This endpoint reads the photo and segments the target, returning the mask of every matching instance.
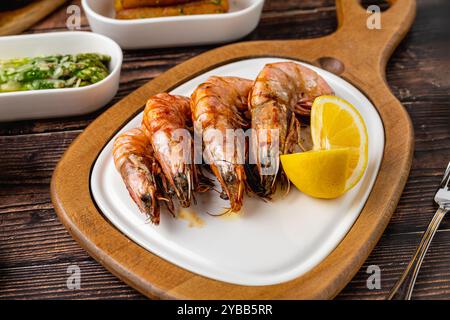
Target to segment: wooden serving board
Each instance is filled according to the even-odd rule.
[[[414,147],[413,128],[408,114],[391,92],[385,80],[385,70],[386,64],[393,51],[408,31],[414,20],[416,5],[415,0],[392,0],[390,9],[382,13],[382,29],[369,30],[366,26],[367,14],[356,0],[337,0],[338,31],[323,38],[303,40],[246,42],[225,46],[200,55],[173,68],[129,95],[99,117],[76,139],[60,161],[54,173],[51,186],[52,200],[59,217],[75,239],[97,260],[122,280],[151,298],[201,299],[332,299],[352,278],[361,266],[379,239],[392,216],[409,174]],[[216,281],[185,270],[168,262],[149,252],[130,240],[106,220],[92,199],[89,183],[92,166],[102,149],[116,132],[143,108],[148,97],[160,92],[168,91],[206,71],[229,62],[254,57],[280,57],[301,60],[321,67],[339,75],[360,89],[373,103],[381,116],[385,130],[385,150],[380,170],[375,184],[363,210],[354,225],[336,249],[316,267],[299,278],[281,284],[266,286],[243,286]]]
[[[15,10],[0,12],[0,36],[20,34],[45,17],[68,0],[36,0],[24,7]]]

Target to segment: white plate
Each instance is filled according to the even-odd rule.
[[[106,105],[115,95],[118,89],[122,62],[122,50],[114,41],[103,36],[89,32],[60,32],[56,33],[46,33],[40,34],[0,37],[0,59],[8,59],[41,56],[57,54],[97,53],[111,55],[111,61],[109,65],[110,73],[106,78],[99,82],[85,87],[76,88],[54,89],[0,93],[0,121],[8,121],[39,118],[70,116],[88,113]]]
[[[342,79],[328,72],[308,65],[326,79],[338,95],[352,103],[360,112],[366,122],[369,136],[369,159],[367,171],[362,179],[354,189],[338,199],[332,200],[320,200],[311,198],[294,189],[287,197],[269,204],[254,198],[245,198],[243,213],[236,218],[220,218],[208,216],[205,212],[220,212],[227,204],[214,193],[201,197],[198,205],[192,209],[205,221],[201,228],[189,227],[187,220],[171,218],[168,214],[162,214],[161,225],[156,227],[148,223],[129,196],[119,174],[115,170],[112,157],[112,140],[108,143],[97,159],[92,172],[91,181],[91,190],[96,203],[107,218],[119,229],[131,239],[153,253],[183,268],[207,277],[236,284],[249,285],[267,285],[281,283],[295,278],[310,270],[330,254],[350,229],[364,206],[376,178],[382,158],[384,146],[384,129],[380,118],[375,108],[367,98],[353,86]],[[272,58],[260,58],[235,62],[218,68],[199,76],[175,89],[172,93],[188,96],[201,83],[210,75],[237,76],[253,79],[266,63],[282,61],[287,60]],[[127,130],[140,124],[142,113],[126,125],[120,132]]]
[[[127,49],[167,47],[196,45],[229,42],[244,37],[256,28],[259,21],[264,2],[264,0],[230,0],[230,12],[223,14],[212,14],[168,17],[126,20],[115,19],[114,0],[83,0],[82,5],[92,30],[97,33],[105,35],[116,41],[123,48]]]

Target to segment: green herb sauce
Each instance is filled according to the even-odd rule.
[[[42,57],[14,59],[8,60],[0,60],[0,93],[17,91],[82,87],[96,83],[107,77],[109,73],[108,66],[111,59],[109,56],[92,53],[68,55],[58,55]]]

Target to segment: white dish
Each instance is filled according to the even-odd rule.
[[[350,229],[359,215],[370,193],[378,173],[384,150],[384,129],[380,118],[375,108],[367,98],[353,86],[344,80],[324,70],[308,65],[325,78],[339,96],[349,101],[359,110],[367,125],[369,140],[369,159],[367,171],[356,187],[340,198],[333,200],[320,200],[311,198],[293,189],[286,198],[269,203],[253,198],[245,197],[243,213],[233,218],[212,217],[204,212],[220,213],[227,204],[214,193],[199,197],[198,205],[192,208],[205,223],[202,228],[190,228],[187,221],[182,219],[174,219],[163,211],[160,226],[151,226],[133,203],[119,175],[114,167],[112,156],[112,140],[105,146],[94,165],[90,181],[92,194],[96,203],[108,220],[132,240],[153,253],[181,267],[206,277],[242,285],[267,285],[280,283],[299,277],[317,265],[334,250]],[[173,94],[188,95],[210,75],[240,76],[251,79],[255,77],[266,63],[287,60],[274,58],[259,58],[239,61],[219,67],[195,78],[172,90]],[[122,128],[119,133],[139,125],[143,114],[139,114]]]
[[[223,14],[214,14],[168,17],[128,20],[121,20],[115,19],[114,0],[83,0],[82,5],[92,30],[97,33],[105,35],[116,41],[123,49],[152,48],[196,45],[229,42],[244,37],[256,28],[259,21],[264,2],[264,0],[230,0],[230,12]]]
[[[39,56],[56,54],[99,53],[111,56],[111,61],[109,66],[110,72],[108,77],[99,82],[89,86],[77,88],[54,89],[0,93],[0,121],[8,121],[39,118],[70,116],[89,113],[107,104],[115,95],[118,90],[121,66],[123,57],[121,48],[112,40],[104,36],[88,32],[59,32],[27,35],[0,37],[0,59],[7,59]]]

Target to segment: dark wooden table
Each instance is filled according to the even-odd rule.
[[[119,92],[110,104],[98,112],[80,117],[7,123],[0,123],[0,299],[51,299],[58,298],[95,299],[143,299],[144,297],[112,275],[76,244],[57,218],[50,199],[49,186],[53,169],[68,146],[89,123],[110,106],[141,85],[173,66],[213,47],[204,47],[126,51],[125,55]],[[342,299],[383,299],[406,266],[436,208],[432,200],[444,169],[450,158],[450,62],[448,45],[450,25],[446,16],[449,0],[418,0],[418,16],[412,30],[394,54],[387,69],[387,79],[394,93],[408,110],[415,127],[416,148],[411,174],[394,216],[377,246],[359,272],[337,298]],[[244,40],[302,38],[318,37],[331,33],[336,27],[334,0],[285,1],[267,0],[259,27]],[[450,219],[445,219],[433,242],[420,272],[413,299],[450,299]],[[67,17],[64,7],[27,32],[34,33],[64,30]],[[70,265],[78,265],[81,270],[81,290],[71,290],[66,287],[67,270]],[[371,265],[378,265],[381,270],[381,290],[368,290],[366,283],[368,277],[367,268]],[[89,30],[87,22],[83,17],[82,30]],[[371,4],[381,1],[364,1]]]

